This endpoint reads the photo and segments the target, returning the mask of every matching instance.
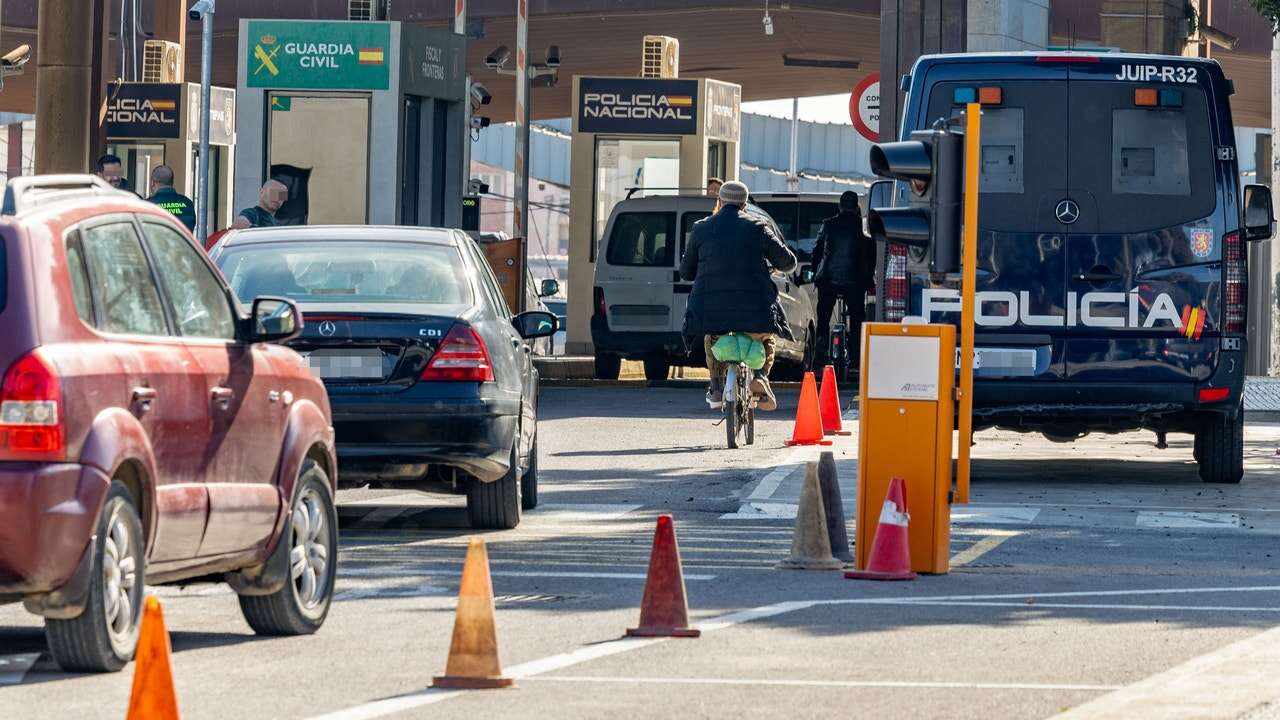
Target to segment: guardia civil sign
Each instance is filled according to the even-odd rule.
[[[391,44],[391,25],[385,22],[269,21],[248,21],[246,64],[247,87],[287,89],[364,90],[385,90],[389,88]]]

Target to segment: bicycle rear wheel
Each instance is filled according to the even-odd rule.
[[[754,445],[754,417],[755,411],[754,407],[747,407],[744,426],[745,440],[745,445]]]
[[[737,437],[739,425],[738,414],[739,401],[726,399],[724,407],[724,414],[727,439],[727,445],[729,449],[738,449]]]

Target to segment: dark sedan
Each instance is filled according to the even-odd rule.
[[[263,294],[293,299],[304,313],[304,330],[291,344],[325,383],[332,408],[343,485],[369,485],[465,493],[471,525],[483,528],[513,528],[522,512],[537,505],[537,375],[528,341],[555,334],[556,316],[536,310],[513,316],[492,271],[475,242],[459,230],[408,227],[312,226],[253,229],[228,233],[211,253],[242,302]]]

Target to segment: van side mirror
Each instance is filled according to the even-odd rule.
[[[542,297],[548,297],[558,294],[560,287],[558,280],[553,278],[546,278],[541,281],[539,296]]]
[[[251,318],[253,331],[250,341],[256,343],[285,341],[297,336],[302,328],[302,318],[299,310],[294,302],[288,299],[273,297],[258,297],[253,301]]]
[[[1276,220],[1274,214],[1270,189],[1266,185],[1254,184],[1244,186],[1244,226],[1243,231],[1245,239],[1251,241],[1257,241],[1269,239],[1274,236]]]

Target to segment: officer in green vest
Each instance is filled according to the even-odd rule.
[[[172,214],[190,230],[194,231],[196,218],[194,203],[191,199],[177,192],[174,187],[174,171],[168,165],[159,165],[151,172],[151,183],[152,195],[148,200]]]

